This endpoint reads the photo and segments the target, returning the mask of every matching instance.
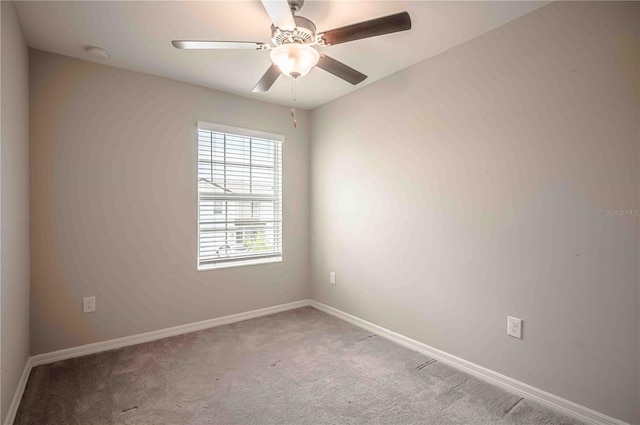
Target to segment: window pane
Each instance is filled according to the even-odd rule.
[[[277,141],[199,129],[198,134],[199,241],[199,267],[220,264],[232,265],[240,261],[246,263],[253,258],[256,262],[271,258],[280,258],[282,254],[281,177],[281,142]]]

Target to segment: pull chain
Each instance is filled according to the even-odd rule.
[[[295,128],[297,127],[297,123],[295,107],[296,100],[296,93],[295,89],[296,85],[296,77],[292,77],[292,91],[291,116],[293,120],[293,127]]]

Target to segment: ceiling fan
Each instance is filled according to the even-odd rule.
[[[320,68],[354,85],[358,84],[367,78],[367,76],[343,63],[317,51],[312,45],[329,46],[371,37],[407,30],[411,29],[411,20],[408,12],[403,12],[318,33],[315,25],[311,20],[295,14],[303,7],[304,0],[262,0],[263,5],[272,22],[272,44],[259,42],[172,40],[173,46],[179,49],[239,49],[270,50],[270,56],[273,63],[254,87],[253,92],[267,92],[282,73],[295,79],[304,76],[315,66]]]

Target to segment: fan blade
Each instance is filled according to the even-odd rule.
[[[319,35],[326,45],[333,45],[392,33],[411,29],[411,20],[408,12],[404,12],[358,23],[324,32]]]
[[[261,78],[253,89],[253,92],[264,92],[268,91],[278,78],[280,76],[281,72],[278,66],[274,64],[272,64]]]
[[[289,4],[287,0],[262,0],[263,5],[273,24],[277,27],[283,30],[293,30],[297,27]]]
[[[367,78],[367,76],[341,62],[322,54],[316,66],[354,85],[358,84]]]
[[[264,43],[252,42],[224,41],[206,41],[184,40],[175,40],[171,42],[175,48],[182,49],[239,49],[262,50],[267,48],[267,44]]]

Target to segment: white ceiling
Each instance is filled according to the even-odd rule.
[[[269,53],[265,51],[187,51],[174,49],[170,43],[174,39],[196,39],[268,42],[270,38],[270,21],[261,3],[256,1],[221,1],[201,2],[170,1],[74,2],[68,1],[18,2],[16,6],[27,42],[30,47],[122,68],[170,78],[269,102],[287,105],[291,99],[291,79],[281,76],[268,93],[251,93],[252,88],[270,65]],[[389,1],[331,1],[307,0],[299,14],[313,20],[320,31],[326,30],[407,10],[412,18],[412,29],[404,32],[318,49],[368,75],[368,79],[355,87],[317,68],[297,82],[298,107],[312,109],[500,26],[548,3],[522,1],[469,2]],[[94,58],[85,52],[85,47],[91,45],[106,48],[111,56],[107,59]]]

